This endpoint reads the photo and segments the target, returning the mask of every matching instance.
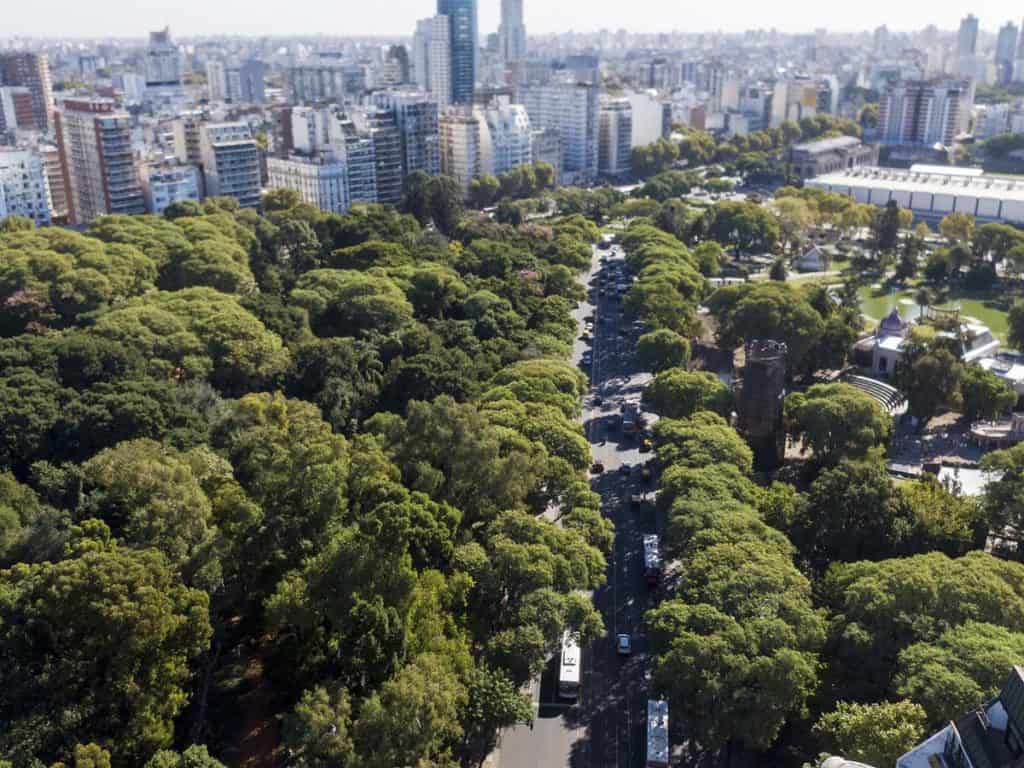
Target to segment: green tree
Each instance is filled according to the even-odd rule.
[[[437,760],[447,757],[450,747],[462,734],[458,713],[466,701],[466,691],[444,661],[436,656],[424,655],[404,668],[363,704],[355,730],[361,765],[377,768],[391,768],[396,765],[415,765],[425,760]]]
[[[834,710],[823,714],[814,725],[814,732],[825,750],[848,759],[875,766],[894,765],[898,758],[920,742],[925,735],[926,717],[925,710],[918,704],[908,699],[895,702],[885,702],[866,704],[839,701]]]
[[[490,206],[497,200],[500,190],[500,185],[498,179],[491,174],[485,174],[472,180],[469,189],[469,196],[470,204],[475,208],[481,209]]]
[[[498,732],[503,728],[510,727],[518,723],[532,723],[534,716],[532,701],[520,692],[505,673],[485,667],[474,667],[467,682],[467,698],[462,714],[462,721],[467,735],[478,741],[478,751],[489,751],[494,745]]]
[[[835,463],[841,459],[863,457],[871,449],[887,440],[891,435],[893,427],[892,419],[871,396],[852,386],[844,383],[814,385],[805,392],[792,393],[786,400],[785,413],[794,435],[798,436],[805,448],[810,448],[822,463]]]
[[[286,719],[282,731],[282,740],[292,754],[307,768],[343,768],[354,764],[355,748],[352,736],[351,707],[347,693],[343,688],[336,688],[332,693],[320,686],[303,691],[301,699]]]
[[[718,377],[713,373],[702,371],[689,372],[680,368],[671,368],[660,372],[645,387],[642,398],[645,406],[665,418],[685,418],[700,410],[712,411],[727,416],[732,408],[732,395]]]
[[[417,170],[408,174],[403,183],[403,193],[400,207],[402,211],[413,216],[421,226],[425,226],[430,222],[432,214],[431,203],[430,177],[422,171]]]
[[[637,362],[643,369],[652,371],[656,373],[669,368],[683,368],[688,364],[690,357],[690,345],[687,339],[674,331],[664,328],[643,334],[638,338],[636,346],[636,356]]]
[[[876,250],[883,252],[891,252],[897,248],[900,223],[899,213],[900,209],[896,201],[889,201],[885,207],[875,215],[873,223],[873,232]]]
[[[6,753],[36,756],[52,760],[68,753],[74,740],[90,740],[105,745],[116,759],[140,763],[156,749],[170,744],[175,718],[188,701],[189,662],[206,648],[211,636],[205,593],[185,588],[174,579],[162,556],[152,550],[135,552],[113,548],[89,551],[69,560],[13,568],[0,574],[0,678],[5,682],[0,691],[0,743]],[[75,717],[76,727],[70,733],[64,724],[69,716]],[[44,637],[32,627],[48,627]]]
[[[431,218],[439,231],[448,236],[453,235],[463,211],[462,192],[457,182],[449,176],[439,175],[431,178],[428,185]]]
[[[938,727],[965,712],[971,711],[997,694],[1005,682],[1008,674],[1024,653],[1024,634],[991,624],[970,621],[949,629],[932,641],[916,643],[901,651],[894,687],[899,694],[919,703],[927,714],[928,726]]]
[[[974,216],[961,212],[953,212],[944,217],[940,222],[939,227],[940,232],[952,245],[959,244],[970,244],[975,226]]]
[[[993,373],[975,365],[963,366],[960,382],[963,414],[970,420],[987,419],[994,419],[1011,409],[1017,402],[1017,394],[1001,379]]]
[[[224,768],[222,763],[210,755],[205,745],[192,745],[180,753],[170,750],[160,750],[146,763],[145,768]]]

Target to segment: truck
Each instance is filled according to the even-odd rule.
[[[647,739],[645,761],[646,768],[666,768],[669,764],[669,758],[668,705],[667,701],[661,700],[647,700]]]
[[[662,561],[660,556],[659,537],[654,534],[644,534],[643,539],[644,561],[644,569],[645,579],[649,587],[656,587],[660,581],[662,570]]]

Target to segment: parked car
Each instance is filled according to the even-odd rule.
[[[627,656],[631,655],[632,649],[631,636],[625,633],[617,634],[616,643],[616,650],[618,655]]]

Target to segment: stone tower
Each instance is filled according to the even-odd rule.
[[[753,340],[745,345],[745,365],[742,377],[742,387],[737,408],[740,431],[750,445],[754,453],[755,468],[762,471],[774,469],[780,465],[784,457],[785,439],[782,422],[785,390],[787,348],[785,343],[768,340]]]

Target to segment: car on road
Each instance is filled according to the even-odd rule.
[[[643,503],[644,499],[644,493],[640,489],[636,489],[631,492],[630,497],[630,501],[631,505],[639,505]]]
[[[632,470],[632,466],[628,463],[624,463],[620,465],[619,470],[620,474],[627,475],[631,474]]]
[[[581,365],[588,366],[592,365],[593,360],[591,352],[585,352],[581,357]]]
[[[627,656],[632,654],[632,646],[631,635],[624,633],[619,633],[616,638],[616,650],[618,655]]]
[[[595,406],[602,406],[604,402],[603,396],[599,395],[594,395],[592,401]]]

